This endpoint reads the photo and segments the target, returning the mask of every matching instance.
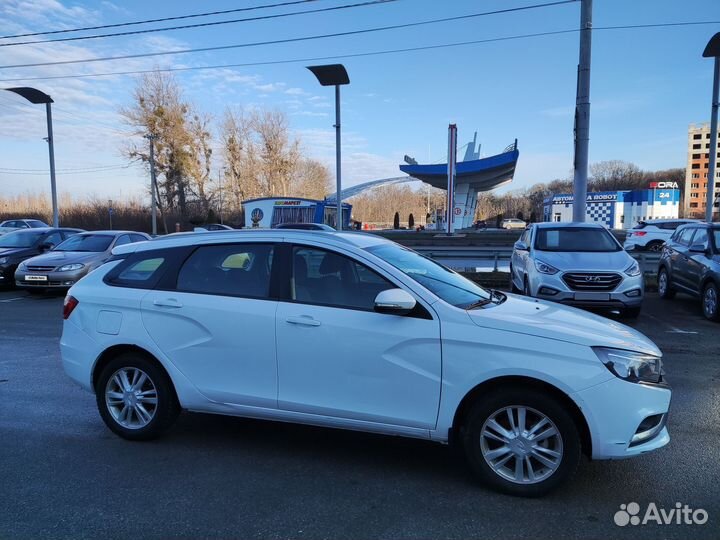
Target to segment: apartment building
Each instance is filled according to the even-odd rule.
[[[706,212],[709,158],[712,153],[716,160],[714,209],[714,213],[720,212],[720,165],[717,160],[720,156],[720,142],[714,152],[710,152],[710,123],[690,124],[688,131],[688,142],[686,176],[684,192],[684,205],[685,217],[704,219]]]

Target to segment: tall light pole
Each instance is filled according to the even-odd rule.
[[[47,139],[49,151],[50,176],[51,184],[51,194],[53,214],[53,227],[59,227],[59,216],[57,200],[56,180],[55,173],[54,144],[52,125],[52,117],[51,104],[53,101],[51,97],[43,92],[34,88],[28,87],[16,87],[4,89],[17,94],[34,104],[46,104],[47,130],[48,134]]]
[[[586,207],[589,152],[590,93],[591,38],[592,34],[592,0],[581,0],[581,14],[579,60],[577,79],[575,119],[575,140],[573,194],[573,222],[582,222],[586,221]]]
[[[148,134],[143,137],[149,140],[149,158],[151,178],[151,208],[152,230],[152,235],[157,236],[157,220],[156,183],[156,179],[154,155],[154,140],[158,137],[152,134]]]
[[[343,218],[341,188],[341,134],[340,111],[340,86],[349,84],[349,77],[345,68],[342,64],[330,64],[332,65],[309,66],[307,67],[316,77],[321,86],[335,86],[335,108],[336,152],[336,227],[339,231],[343,229]]]
[[[720,99],[720,32],[714,35],[708,43],[703,53],[703,57],[714,57],[714,69],[712,99],[710,133],[711,131],[710,144],[708,156],[709,160],[708,171],[706,199],[706,222],[712,222],[715,198],[716,172],[716,164],[718,157],[717,135],[718,133],[718,110]]]

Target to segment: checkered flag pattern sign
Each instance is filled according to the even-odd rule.
[[[586,214],[589,222],[590,221],[610,226],[610,223],[612,211],[612,202],[599,202],[595,203],[588,203],[586,209]]]

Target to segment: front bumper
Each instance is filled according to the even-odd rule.
[[[83,277],[89,272],[85,267],[79,270],[63,272],[54,271],[48,272],[31,272],[26,269],[18,268],[14,275],[15,284],[17,287],[30,288],[51,288],[66,289],[72,286]]]
[[[658,449],[668,444],[670,437],[666,424],[672,393],[669,386],[631,383],[618,378],[616,378],[571,395],[582,410],[588,423],[592,441],[592,459],[620,459],[627,458]]]
[[[620,309],[637,307],[641,306],[644,296],[644,279],[642,275],[630,277],[621,272],[615,272],[622,276],[622,281],[611,291],[602,291],[598,293],[587,294],[588,291],[580,291],[571,289],[562,279],[562,275],[568,272],[559,272],[553,275],[548,275],[536,273],[532,276],[530,284],[532,295],[538,298],[577,307],[601,309]]]

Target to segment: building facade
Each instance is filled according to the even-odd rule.
[[[688,130],[688,140],[686,177],[684,193],[684,205],[685,217],[696,218],[704,218],[706,212],[708,175],[710,148],[710,123],[696,125],[691,123]],[[718,212],[720,208],[719,198],[720,194],[720,165],[716,161],[715,184],[714,212]],[[720,142],[714,153],[716,160],[720,158]]]
[[[301,198],[292,198],[268,197],[248,200],[242,202],[244,212],[246,228],[271,228],[284,223],[324,223],[336,228],[336,203],[323,200],[317,200]],[[349,229],[352,206],[346,203],[342,203],[344,229]]]
[[[680,192],[676,182],[655,182],[650,184],[650,189],[629,191],[595,192],[588,193],[586,205],[586,221],[602,224],[612,229],[628,229],[633,227],[637,222],[658,219],[673,219],[679,217],[680,203]],[[543,220],[547,222],[571,222],[573,217],[573,194],[557,194],[545,199]]]

